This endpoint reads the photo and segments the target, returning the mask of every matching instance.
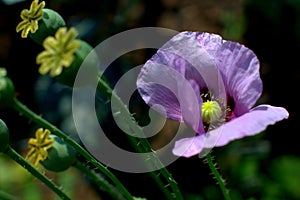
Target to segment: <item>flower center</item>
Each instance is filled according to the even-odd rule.
[[[214,129],[231,120],[232,116],[232,112],[234,108],[234,103],[233,99],[229,96],[227,96],[227,100],[226,102],[223,98],[217,97],[212,93],[205,88],[201,89],[202,93],[200,96],[202,100],[202,106],[201,110],[202,116],[202,120],[205,132],[207,132]]]
[[[218,102],[216,101],[207,101],[202,104],[202,119],[204,123],[206,123],[210,124],[215,122],[219,120],[222,115],[223,115],[222,110]]]

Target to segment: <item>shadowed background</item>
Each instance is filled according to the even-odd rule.
[[[133,28],[149,26],[169,28],[179,31],[202,31],[220,34],[225,39],[241,42],[254,51],[261,63],[261,75],[264,85],[264,90],[259,102],[284,107],[290,112],[290,119],[278,123],[257,136],[233,142],[224,147],[216,148],[213,152],[234,199],[298,199],[300,195],[297,185],[300,179],[300,152],[297,137],[297,122],[299,110],[297,94],[297,86],[300,79],[298,63],[300,39],[300,0],[151,0],[114,0],[106,1],[84,0],[47,0],[45,6],[55,10],[63,16],[68,27],[75,26],[80,33],[79,37],[95,46],[105,39],[117,33]],[[38,74],[38,66],[35,62],[35,57],[43,48],[29,39],[22,39],[15,29],[20,20],[19,14],[23,8],[29,8],[31,1],[21,1],[17,3],[8,0],[0,2],[0,67],[5,67],[16,88],[18,98],[30,108],[75,137],[70,117],[71,89],[63,86],[46,76],[42,77]],[[180,158],[168,167],[187,199],[220,199],[220,194],[207,166],[202,160],[195,156],[189,159]],[[5,177],[4,173],[19,173],[20,169],[13,171],[10,165],[0,164],[0,189],[26,199],[51,199],[51,193],[45,188],[24,178],[12,181],[12,177]],[[26,139],[33,135],[36,126],[9,109],[0,111],[0,118],[5,121],[10,130],[12,145],[20,151],[26,152]],[[145,196],[149,199],[163,199],[161,194],[147,174],[129,174],[112,170],[135,196]],[[105,75],[113,86],[121,75],[133,67],[142,64],[154,54],[155,50],[139,50],[124,55],[112,63]],[[61,175],[66,185],[72,177],[79,183],[69,187],[75,192],[74,199],[80,199],[90,194],[89,199],[109,199],[106,195],[91,186],[88,181],[73,170],[69,170]],[[114,126],[108,105],[99,96],[99,119],[113,142],[124,148],[130,148],[125,136]],[[130,108],[141,125],[145,125],[150,122],[147,114],[148,108],[136,92],[132,98]],[[154,147],[161,146],[170,139],[176,130],[177,123],[168,121],[161,133],[151,140]],[[40,189],[48,191],[44,197]],[[50,173],[54,179],[58,176]],[[20,187],[13,188],[16,183]]]

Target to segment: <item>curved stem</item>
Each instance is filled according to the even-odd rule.
[[[91,169],[86,165],[78,161],[76,161],[75,166],[78,169],[88,176],[88,177],[104,191],[105,191],[110,194],[110,196],[117,200],[125,200],[125,199],[121,193],[112,185],[106,180],[98,174],[93,170]]]
[[[56,127],[46,120],[29,109],[19,101],[15,98],[13,102],[12,107],[21,114],[22,114],[27,117],[34,122],[48,129],[54,134],[62,138],[65,142],[69,144],[75,149],[92,164],[96,167],[114,183],[128,200],[133,200],[132,196],[119,180],[104,166],[100,163],[90,154],[71,138]]]
[[[56,185],[48,178],[39,171],[25,160],[22,156],[18,154],[15,150],[10,147],[9,147],[7,151],[5,153],[9,156],[21,166],[31,173],[34,176],[44,183],[46,185],[62,199],[69,200],[71,199]]]
[[[138,152],[152,152],[151,156],[148,160],[153,162],[158,170],[158,174],[163,176],[168,185],[164,185],[162,180],[160,176],[157,176],[154,171],[150,169],[150,173],[159,187],[168,199],[172,199],[183,200],[183,197],[178,187],[176,182],[160,160],[156,155],[152,148],[147,139],[144,138],[144,134],[142,130],[138,125],[134,118],[132,116],[128,109],[122,101],[106,82],[99,77],[97,89],[109,99],[112,99],[114,102],[114,107],[118,112],[122,113],[122,121],[124,124],[124,126],[127,126],[129,130],[133,133],[139,138],[137,143],[137,139],[133,137],[129,137],[130,141]],[[170,187],[171,191],[168,190],[168,187]],[[136,144],[140,143],[140,145]]]
[[[218,183],[222,193],[225,200],[231,200],[230,196],[229,195],[228,190],[226,189],[224,181],[219,173],[216,168],[214,163],[213,162],[212,158],[210,153],[209,152],[206,156],[207,162],[212,172]]]

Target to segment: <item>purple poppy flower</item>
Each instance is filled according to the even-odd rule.
[[[193,137],[184,138],[176,141],[173,153],[178,156],[190,157],[199,153],[206,149],[227,145],[230,141],[257,134],[264,130],[267,126],[275,123],[288,117],[288,113],[284,108],[267,105],[262,105],[252,108],[262,93],[262,83],[259,73],[259,61],[252,51],[239,43],[223,40],[219,35],[207,33],[195,32],[183,32],[176,35],[163,46],[157,52],[152,58],[145,63],[139,75],[137,82],[137,86],[138,90],[145,102],[166,117],[190,125],[197,134]],[[161,106],[153,106],[157,104]]]

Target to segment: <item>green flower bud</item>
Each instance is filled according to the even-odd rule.
[[[75,151],[71,146],[66,143],[59,137],[55,135],[50,135],[49,138],[53,138],[54,140],[53,146],[48,150],[48,154],[47,158],[43,161],[40,162],[45,168],[51,171],[58,172],[64,171],[74,164],[74,163],[76,159],[76,155]]]
[[[0,152],[3,152],[8,148],[9,144],[9,131],[5,123],[0,119]]]
[[[55,78],[61,83],[68,86],[73,87],[75,79],[77,75],[79,69],[84,60],[85,62],[85,66],[87,65],[89,69],[87,70],[92,70],[88,73],[96,76],[92,77],[87,77],[90,81],[94,80],[99,78],[97,76],[98,58],[97,54],[93,51],[93,47],[86,42],[82,40],[79,40],[80,44],[78,48],[74,54],[74,59],[72,63],[69,67],[63,69],[60,75],[56,76]],[[88,60],[84,59],[88,56]],[[90,55],[88,54],[92,52]],[[91,79],[94,78],[96,79]]]
[[[37,43],[42,45],[44,40],[46,37],[54,35],[59,28],[62,27],[66,26],[66,24],[63,18],[55,11],[51,9],[44,8],[43,10],[42,8],[43,13],[43,17],[42,19],[38,21],[38,28],[35,33],[33,33],[29,32],[29,36]]]
[[[0,68],[0,108],[8,107],[12,103],[15,93],[15,91],[13,83],[10,78],[6,77],[6,71],[4,68]]]

